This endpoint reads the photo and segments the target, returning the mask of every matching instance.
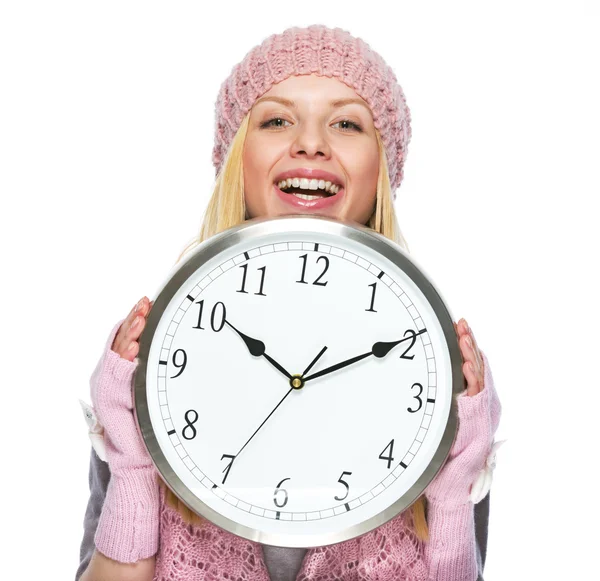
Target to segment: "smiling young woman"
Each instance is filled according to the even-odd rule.
[[[463,368],[468,388],[458,399],[459,432],[445,465],[418,500],[400,515],[361,537],[329,546],[298,550],[262,546],[231,534],[190,512],[158,476],[136,430],[131,399],[131,385],[139,339],[152,304],[144,297],[127,318],[115,324],[91,381],[93,404],[105,431],[107,461],[111,471],[110,483],[92,497],[104,500],[95,535],[86,522],[86,539],[94,539],[95,547],[82,547],[84,579],[175,579],[198,580],[223,578],[256,580],[363,579],[430,581],[473,581],[481,577],[487,537],[487,513],[483,541],[475,534],[475,508],[469,492],[477,473],[485,467],[499,422],[500,406],[486,357],[478,348],[465,321],[455,327],[465,362]],[[305,28],[292,28],[270,37],[247,54],[222,85],[217,99],[213,163],[217,174],[199,233],[181,254],[176,262],[199,243],[248,219],[303,213],[362,223],[409,249],[400,231],[393,206],[395,191],[403,179],[403,167],[411,134],[409,109],[393,72],[367,44],[342,29],[315,25]],[[101,511],[90,499],[90,515]],[[92,471],[101,463],[92,455]]]

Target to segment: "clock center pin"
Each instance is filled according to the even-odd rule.
[[[299,374],[294,374],[291,379],[290,382],[291,387],[295,389],[301,389],[305,384],[303,379],[301,375]]]

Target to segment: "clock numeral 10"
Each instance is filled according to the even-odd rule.
[[[224,326],[226,318],[226,308],[223,302],[219,301],[213,307],[210,320],[213,331],[217,332],[221,331]],[[196,302],[199,306],[198,324],[192,328],[203,330],[205,328],[201,326],[202,314],[203,316],[204,299]],[[221,306],[220,313],[216,312],[219,305]],[[219,314],[220,316],[220,322],[219,319]]]
[[[248,294],[245,288],[248,264],[244,264],[239,267],[243,269],[243,273],[242,284],[241,289],[237,290],[236,292],[244,293]],[[262,271],[259,292],[253,294],[264,296],[267,294],[263,293],[263,289],[266,271],[266,266],[264,266],[257,269],[257,270]]]
[[[323,282],[319,282],[320,280],[327,271],[329,267],[329,260],[327,256],[322,255],[317,258],[317,262],[324,259],[325,265],[324,269],[318,277],[312,284],[319,286],[326,286],[328,281]],[[300,280],[295,281],[298,283],[309,284],[304,280],[305,276],[308,255],[304,254],[299,257],[303,260],[302,272]]]

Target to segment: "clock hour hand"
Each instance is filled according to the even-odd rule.
[[[263,356],[277,369],[289,379],[292,379],[292,375],[276,361],[270,356],[266,352],[265,344],[261,341],[251,337],[243,333],[233,326],[229,321],[225,319],[225,322],[240,336],[245,343],[251,355],[256,356]]]
[[[310,375],[304,379],[304,382],[314,379],[333,372],[353,364],[372,355],[378,358],[381,358],[385,356],[397,345],[402,342],[413,338],[420,334],[424,333],[427,329],[423,329],[418,332],[399,340],[391,342],[377,342],[373,344],[371,351],[354,357],[331,366]]]

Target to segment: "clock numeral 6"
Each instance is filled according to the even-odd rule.
[[[223,302],[219,301],[220,302],[215,303],[211,312],[211,319],[210,319],[212,331],[218,332],[222,329],[225,323],[226,317],[226,308]],[[205,329],[201,326],[202,314],[203,316],[204,299],[196,302],[199,306],[199,310],[198,321],[197,325],[192,328],[203,330]],[[216,312],[219,305],[221,306],[220,313]]]
[[[327,271],[329,267],[329,260],[327,256],[322,255],[317,258],[317,262],[324,260],[325,265],[324,269],[318,277],[312,284],[319,286],[326,286],[327,281],[323,282],[319,282],[320,280]],[[296,281],[298,283],[309,284],[304,280],[306,269],[307,259],[308,255],[304,254],[299,257],[303,260],[301,279]]]
[[[346,489],[346,494],[342,497],[334,496],[335,500],[342,501],[348,496],[349,492],[349,486],[343,479],[344,475],[348,475],[348,476],[352,474],[351,472],[344,471],[338,480],[338,482],[344,485]]]
[[[419,393],[416,395],[412,397],[416,398],[419,402],[419,407],[413,411],[410,407],[406,409],[411,413],[415,413],[418,412],[421,408],[423,403],[420,397],[423,391],[423,385],[417,382],[411,386],[411,389],[417,385],[420,389]]]
[[[274,492],[274,503],[278,508],[282,508],[287,504],[288,500],[288,495],[287,490],[280,487],[286,480],[290,480],[290,477],[281,480],[277,486]],[[278,503],[277,495],[282,492],[284,495],[284,499],[282,503]]]
[[[182,429],[182,435],[186,440],[190,440],[196,437],[197,431],[193,424],[198,420],[198,414],[196,410],[190,409],[185,413],[184,417],[186,422],[186,426]],[[187,416],[191,413],[195,414],[195,418],[192,420]],[[191,431],[191,435],[186,435]]]

